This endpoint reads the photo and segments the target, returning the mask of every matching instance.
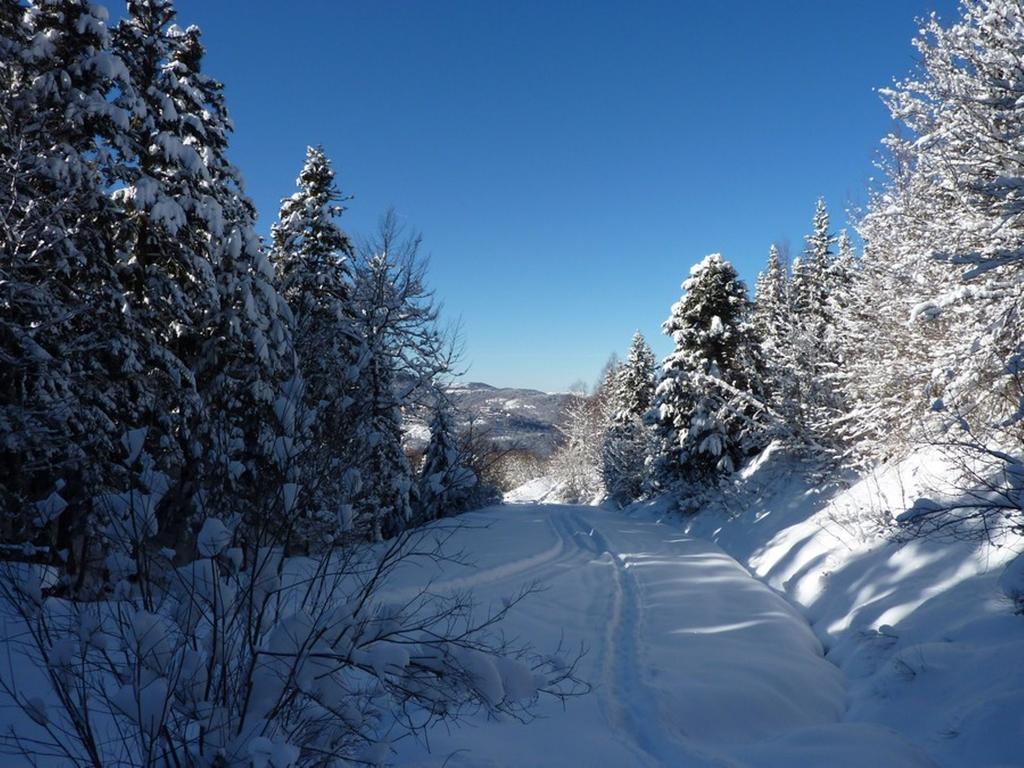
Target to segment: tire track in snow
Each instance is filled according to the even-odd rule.
[[[563,515],[548,514],[546,521],[558,540],[552,546],[534,555],[487,568],[470,572],[465,575],[431,582],[428,589],[432,593],[468,590],[512,578],[519,580],[535,572],[543,572],[563,563],[567,564],[579,557],[581,549],[575,540],[576,536],[572,523]],[[384,590],[387,600],[398,601],[412,599],[423,591],[422,586]]]

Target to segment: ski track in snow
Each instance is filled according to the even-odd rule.
[[[582,553],[572,540],[574,535],[569,521],[561,517],[552,516],[546,520],[556,539],[555,543],[537,554],[503,563],[492,567],[477,569],[466,575],[449,578],[434,579],[430,582],[429,591],[434,593],[455,592],[475,589],[498,582],[514,580],[520,583],[529,584],[531,575],[549,572],[558,565],[568,565],[569,561],[580,558]],[[398,589],[386,589],[381,593],[390,601],[399,601],[413,598],[423,591],[422,585]]]
[[[610,725],[628,733],[632,741],[647,757],[656,759],[654,764],[660,764],[665,751],[658,746],[660,740],[652,728],[659,718],[651,716],[650,707],[655,700],[654,694],[645,689],[638,658],[642,644],[642,630],[641,603],[637,595],[638,587],[628,569],[629,564],[624,557],[613,549],[603,535],[576,512],[569,516],[581,530],[577,534],[589,538],[597,555],[606,556],[612,571],[613,594],[608,626],[602,651],[602,664],[605,690],[597,690]]]

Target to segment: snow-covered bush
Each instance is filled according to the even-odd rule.
[[[228,525],[209,519],[198,536],[198,558],[172,569],[163,554],[139,555],[155,530],[146,517],[132,527],[136,559],[121,570],[110,600],[75,602],[54,596],[47,573],[27,564],[5,564],[0,581],[12,652],[20,664],[0,671],[0,694],[24,715],[2,735],[6,750],[36,757],[49,754],[68,766],[325,766],[387,764],[392,740],[418,734],[437,721],[454,721],[474,710],[526,719],[539,696],[571,697],[587,690],[575,673],[575,659],[541,654],[505,641],[497,631],[502,618],[533,591],[528,587],[496,608],[477,615],[468,595],[437,593],[427,584],[394,592],[394,579],[412,564],[454,557],[444,546],[455,530],[450,521],[400,535],[383,544],[349,547],[318,558],[285,558],[279,541],[269,539],[240,549]]]
[[[1000,545],[1008,533],[1017,537],[1024,534],[1024,456],[1013,442],[1016,431],[991,433],[982,438],[972,432],[965,420],[959,426],[947,428],[933,443],[943,453],[948,464],[954,471],[936,488],[935,498],[921,497],[896,519],[905,535],[921,535],[946,536],[954,538],[984,539]],[[1013,446],[1006,449],[997,446]]]

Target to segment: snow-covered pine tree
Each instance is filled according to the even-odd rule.
[[[831,247],[838,240],[830,231],[830,219],[824,200],[820,198],[816,204],[812,230],[802,257],[794,262],[789,305],[793,317],[789,343],[792,374],[787,380],[794,386],[780,396],[780,410],[790,418],[797,434],[804,440],[814,443],[816,447],[833,446],[837,443],[837,435],[833,426],[847,411],[836,383],[841,361],[836,332],[838,321],[835,313],[836,305],[833,290],[848,290],[848,275],[839,273],[849,265],[838,266]]]
[[[358,532],[374,540],[390,538],[412,524],[415,499],[411,494],[414,485],[412,468],[403,447],[402,413],[400,401],[396,394],[395,376],[392,357],[382,349],[379,338],[370,338],[368,345],[368,357],[361,379],[363,384],[355,406],[360,414],[359,427],[356,437],[359,453],[359,481],[355,495],[354,526]]]
[[[633,338],[626,362],[619,367],[616,378],[616,384],[610,396],[609,423],[605,430],[602,445],[602,480],[606,493],[619,504],[626,504],[641,497],[649,438],[642,419],[650,409],[654,394],[656,361],[653,353],[639,330]]]
[[[456,515],[470,508],[478,482],[476,475],[464,462],[457,437],[451,406],[445,397],[439,393],[430,425],[430,436],[419,475],[418,516],[421,522]]]
[[[150,442],[161,448],[152,452],[168,464],[173,453],[176,484],[163,509],[165,528],[180,537],[192,515],[245,516],[252,527],[269,523],[275,516],[265,513],[268,499],[281,499],[281,483],[291,472],[288,446],[295,440],[281,401],[290,397],[286,384],[294,375],[287,306],[272,286],[273,270],[254,231],[255,209],[242,190],[240,175],[226,157],[230,124],[220,83],[200,71],[203,52],[198,29],[174,26],[175,11],[170,0],[132,0],[115,33],[115,48],[128,67],[132,83],[116,100],[132,117],[123,152],[133,160],[124,170],[123,188],[114,195],[125,211],[117,240],[127,266],[133,307],[151,342],[161,348],[174,385],[151,417]]]
[[[683,297],[674,304],[662,330],[673,338],[675,349],[662,364],[662,377],[655,394],[655,421],[660,453],[651,479],[656,489],[675,487],[681,482],[696,485],[707,484],[735,469],[741,459],[761,443],[758,414],[763,410],[760,349],[749,322],[750,309],[746,289],[732,265],[714,253],[692,268],[689,277],[683,284]]]
[[[792,418],[794,414],[793,405],[799,401],[799,386],[797,380],[794,343],[794,320],[790,302],[790,284],[778,247],[773,244],[770,248],[766,268],[759,274],[756,284],[752,320],[753,329],[761,344],[765,368],[766,395],[771,401],[778,412]]]
[[[805,256],[815,283],[809,286],[812,303],[812,312],[816,311],[823,314],[828,295],[827,277],[834,255],[832,245],[836,243],[836,237],[830,232],[830,217],[824,198],[819,198],[816,202],[811,235],[807,236]]]
[[[277,223],[272,228],[272,257],[277,269],[278,289],[288,303],[294,320],[293,341],[304,386],[302,402],[295,404],[303,433],[297,460],[303,486],[296,511],[297,537],[305,543],[331,544],[350,521],[351,496],[356,483],[352,473],[358,462],[356,440],[363,414],[354,411],[357,383],[364,360],[362,337],[355,326],[353,246],[336,221],[343,210],[331,163],[321,147],[309,147],[297,181],[299,191],[282,201]]]
[[[109,101],[113,92],[129,87],[124,66],[111,49],[103,10],[81,0],[53,0],[23,5],[6,1],[0,8],[0,197],[0,250],[4,254],[0,271],[0,435],[2,538],[5,543],[35,542],[66,553],[69,570],[80,566],[96,521],[91,519],[94,496],[105,489],[130,483],[113,460],[126,422],[152,394],[144,362],[147,351],[140,346],[120,281],[120,265],[107,235],[116,217],[106,190],[119,161],[114,150],[128,117]]]
[[[849,302],[849,295],[856,277],[856,272],[858,265],[857,255],[848,231],[844,228],[840,232],[837,238],[837,253],[835,259],[830,263],[826,273],[826,282],[828,289],[829,308],[832,317],[838,316]]]
[[[647,413],[653,400],[657,362],[653,352],[641,332],[637,330],[633,337],[626,361],[619,370],[617,381],[617,403],[619,412],[630,417],[641,417]]]
[[[197,383],[206,408],[203,438],[208,458],[205,499],[213,502],[202,513],[248,519],[251,528],[268,524],[291,526],[294,511],[290,504],[296,497],[294,451],[303,425],[294,422],[294,404],[300,400],[303,387],[292,342],[290,308],[274,287],[275,273],[255,228],[256,208],[245,193],[240,171],[226,156],[231,125],[220,82],[200,71],[204,53],[198,28],[191,26],[178,35],[171,63],[182,87],[196,108],[196,132],[207,139],[194,138],[195,145],[202,148],[210,178],[211,231],[217,232],[217,211],[223,218],[222,235],[211,239],[219,302],[205,350],[197,369]]]
[[[208,186],[211,180],[202,154],[208,136],[194,125],[196,108],[170,65],[178,36],[170,29],[176,15],[171,0],[129,0],[127,16],[114,29],[115,50],[127,67],[131,83],[118,94],[117,105],[131,117],[120,148],[127,162],[120,166],[120,186],[112,196],[121,206],[120,224],[114,233],[115,245],[124,264],[123,276],[132,313],[148,337],[148,344],[160,347],[176,381],[169,383],[166,399],[155,405],[167,413],[152,414],[154,440],[167,433],[179,433],[195,420],[199,408],[192,376],[200,353],[205,324],[218,308],[218,295],[209,238],[221,235],[222,213],[210,205]]]
[[[826,321],[826,307],[828,295],[826,277],[833,254],[831,246],[836,240],[830,233],[829,215],[824,200],[819,198],[816,204],[812,233],[806,237],[806,246],[802,255],[793,261],[790,300],[796,332],[808,338],[814,338]]]
[[[196,444],[206,411],[196,384],[196,370],[209,331],[208,325],[218,309],[219,299],[210,242],[213,233],[206,218],[204,182],[209,181],[200,147],[185,138],[194,131],[195,109],[189,104],[169,66],[175,43],[170,31],[176,13],[170,0],[131,0],[126,15],[114,29],[114,48],[128,70],[129,84],[118,93],[115,103],[130,117],[119,148],[126,162],[120,166],[113,199],[121,211],[111,237],[121,261],[126,303],[137,324],[140,341],[152,362],[146,373],[158,396],[140,404],[137,427],[145,427],[150,449],[176,481],[163,513],[163,529],[180,535],[188,519],[204,457]]]
[[[761,339],[766,350],[782,346],[789,325],[788,298],[788,280],[778,247],[773,243],[769,250],[768,262],[764,270],[759,273],[755,286],[755,300],[753,311],[752,322]]]

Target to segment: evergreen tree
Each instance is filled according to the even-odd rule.
[[[273,270],[254,231],[255,209],[242,190],[240,175],[226,157],[230,125],[220,83],[201,72],[203,50],[196,27],[184,30],[173,24],[175,13],[170,0],[132,0],[115,33],[116,50],[126,63],[132,83],[116,100],[132,116],[123,151],[134,161],[123,169],[123,187],[114,197],[124,208],[117,239],[128,267],[126,278],[137,317],[152,345],[162,350],[174,386],[149,417],[151,443],[159,440],[163,462],[175,461],[178,483],[163,515],[179,536],[192,515],[243,516],[252,530],[269,522],[269,499],[279,499],[281,483],[294,471],[283,445],[293,444],[292,424],[280,420],[280,399],[293,396],[284,390],[294,374],[287,306],[272,287]]]
[[[430,438],[424,457],[419,479],[418,505],[422,522],[444,517],[453,516],[471,508],[474,493],[478,485],[478,480],[472,470],[465,465],[458,442],[450,405],[444,397],[438,396],[430,426]]]
[[[368,361],[362,376],[364,384],[357,407],[361,409],[361,428],[356,438],[360,457],[358,489],[354,506],[356,524],[359,530],[373,540],[389,538],[401,532],[412,523],[415,499],[412,494],[414,484],[412,469],[403,448],[402,415],[400,402],[395,393],[395,380],[391,357],[383,351],[378,339],[370,339]]]
[[[67,553],[67,569],[78,570],[91,547],[88,540],[101,521],[95,520],[93,499],[104,490],[132,482],[115,459],[121,455],[120,436],[155,394],[147,370],[148,350],[140,343],[121,279],[121,264],[108,235],[116,216],[106,192],[120,161],[116,151],[128,116],[109,101],[113,93],[129,87],[124,65],[112,51],[102,9],[80,0],[52,0],[25,7],[6,1],[0,8],[0,181],[0,250],[4,254],[0,268],[0,411],[0,462],[5,468],[0,485],[4,541],[33,541]]]
[[[732,471],[759,439],[755,418],[762,389],[760,378],[760,351],[749,323],[750,308],[744,285],[732,266],[718,254],[712,254],[691,269],[690,277],[683,283],[684,296],[674,304],[662,330],[673,337],[675,348],[662,365],[662,377],[655,394],[656,426],[661,452],[653,480],[657,487],[670,487],[680,481],[700,484]]]
[[[828,295],[827,291],[826,278],[833,254],[830,246],[836,241],[829,231],[829,215],[824,200],[819,198],[816,204],[812,232],[806,239],[806,247],[804,253],[794,260],[791,291],[791,302],[796,328],[806,336],[813,337],[825,321],[824,313]]]
[[[634,335],[626,361],[620,369],[617,381],[618,393],[617,412],[625,417],[642,417],[650,409],[653,398],[655,382],[656,360],[653,352],[639,330]]]
[[[176,41],[170,29],[176,14],[169,0],[134,0],[128,3],[128,13],[114,30],[114,45],[129,74],[129,85],[121,90],[114,102],[131,117],[121,138],[121,151],[126,161],[120,168],[113,199],[121,211],[111,237],[122,260],[127,304],[136,320],[140,342],[157,364],[146,369],[159,396],[148,401],[138,414],[138,426],[146,428],[151,449],[160,457],[162,466],[179,480],[165,512],[166,527],[181,533],[191,513],[206,453],[197,443],[206,411],[195,377],[211,321],[220,305],[204,202],[207,173],[200,151],[186,136],[194,131],[191,121],[197,119],[169,66]]]
[[[819,291],[817,295],[817,301],[818,307],[824,303],[826,291],[825,284],[834,253],[831,246],[836,242],[836,238],[830,231],[830,218],[824,198],[819,198],[816,203],[811,234],[807,238],[806,257],[808,262],[812,267],[812,274],[817,278]]]
[[[849,302],[849,294],[856,276],[857,262],[857,256],[851,239],[846,229],[842,229],[837,239],[837,256],[830,264],[826,274],[831,313],[834,318]]]
[[[837,261],[831,247],[837,240],[830,232],[830,219],[825,203],[820,198],[816,205],[811,234],[806,237],[807,246],[802,257],[794,262],[789,304],[792,321],[786,345],[788,352],[780,357],[788,371],[776,369],[774,378],[781,377],[779,395],[780,411],[786,415],[801,440],[818,448],[835,446],[839,439],[833,425],[847,412],[837,385],[842,360],[839,349],[837,308],[845,299],[838,296],[849,291],[851,263]],[[843,258],[849,260],[853,253],[847,249]]]
[[[753,330],[761,344],[765,368],[765,382],[767,395],[780,413],[793,416],[792,406],[799,398],[794,350],[794,319],[790,302],[790,287],[778,248],[774,244],[770,247],[767,268],[759,274],[756,285],[752,319]]]
[[[767,350],[782,347],[790,324],[788,308],[788,287],[786,273],[777,246],[773,244],[770,248],[767,266],[758,276],[755,288],[755,301],[753,311],[753,324]]]
[[[364,355],[362,340],[355,326],[353,246],[336,221],[342,210],[334,172],[322,148],[309,147],[304,165],[297,180],[298,192],[283,200],[278,221],[272,228],[273,243],[272,256],[278,271],[278,289],[288,303],[293,317],[293,339],[303,383],[303,401],[297,404],[302,431],[302,447],[297,458],[303,486],[297,517],[299,539],[330,544],[345,526],[352,488],[352,475],[347,470],[358,462],[355,454],[360,415],[352,410]]]
[[[608,424],[603,435],[602,450],[602,481],[607,495],[619,504],[626,504],[640,497],[642,493],[647,449],[647,432],[642,421],[653,401],[656,363],[653,353],[641,333],[637,331],[633,338],[626,362],[617,371],[615,385],[610,397]]]

